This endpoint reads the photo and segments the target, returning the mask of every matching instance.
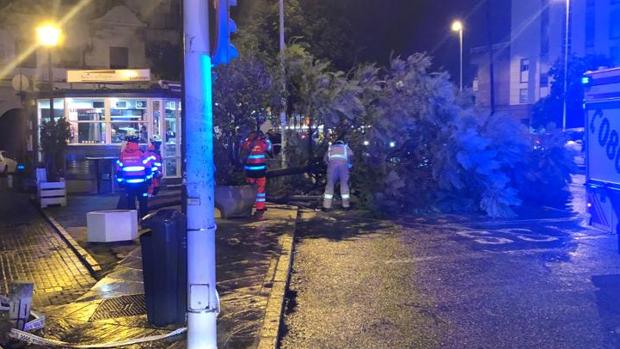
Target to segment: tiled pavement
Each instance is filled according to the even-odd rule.
[[[74,253],[53,229],[44,219],[35,207],[30,203],[27,195],[15,193],[0,189],[0,294],[7,294],[11,281],[33,281],[35,285],[33,304],[37,307],[69,303],[75,300],[91,288],[97,282],[90,274]]]

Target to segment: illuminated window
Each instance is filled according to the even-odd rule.
[[[112,143],[122,143],[128,134],[137,135],[140,139],[140,143],[147,143],[149,138],[147,130],[146,119],[146,100],[140,99],[123,99],[111,98],[111,109],[110,109],[112,125],[111,124],[112,139]]]
[[[106,140],[106,132],[104,98],[67,98],[66,100],[68,111],[68,117],[71,127],[71,143],[76,144],[105,144]]]
[[[528,59],[521,59],[520,64],[520,82],[528,82],[529,80],[529,74],[530,60]]]

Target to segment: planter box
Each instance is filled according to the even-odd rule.
[[[242,186],[216,186],[215,191],[215,205],[220,211],[223,218],[233,218],[250,217],[252,213],[252,209],[256,199],[257,187],[252,185],[244,185]]]
[[[130,241],[137,238],[138,227],[137,210],[103,210],[101,211],[93,211],[87,213],[87,229],[88,233],[87,242],[109,242]]]
[[[63,181],[59,182],[39,182],[38,185],[37,195],[42,209],[51,205],[55,205],[66,206],[67,202],[66,193],[66,183]]]

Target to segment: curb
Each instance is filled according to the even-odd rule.
[[[97,280],[99,280],[99,274],[102,269],[98,263],[85,249],[81,247],[65,229],[56,220],[43,209],[39,209],[39,210],[47,221],[50,223],[63,240],[67,243],[69,247],[77,256],[80,260],[86,267],[91,275]]]
[[[301,211],[298,207],[295,223],[295,227],[292,232],[288,233],[280,238],[280,243],[282,252],[278,259],[270,269],[274,268],[273,278],[271,282],[271,290],[266,309],[262,328],[259,334],[258,344],[257,349],[277,349],[278,345],[279,335],[281,331],[284,309],[284,303],[292,266],[296,227],[301,215]]]

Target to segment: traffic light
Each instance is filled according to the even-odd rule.
[[[226,64],[239,56],[238,51],[231,41],[231,34],[236,32],[237,28],[235,23],[230,16],[230,7],[237,5],[237,0],[213,0],[211,10],[211,39],[211,53],[213,65]]]

